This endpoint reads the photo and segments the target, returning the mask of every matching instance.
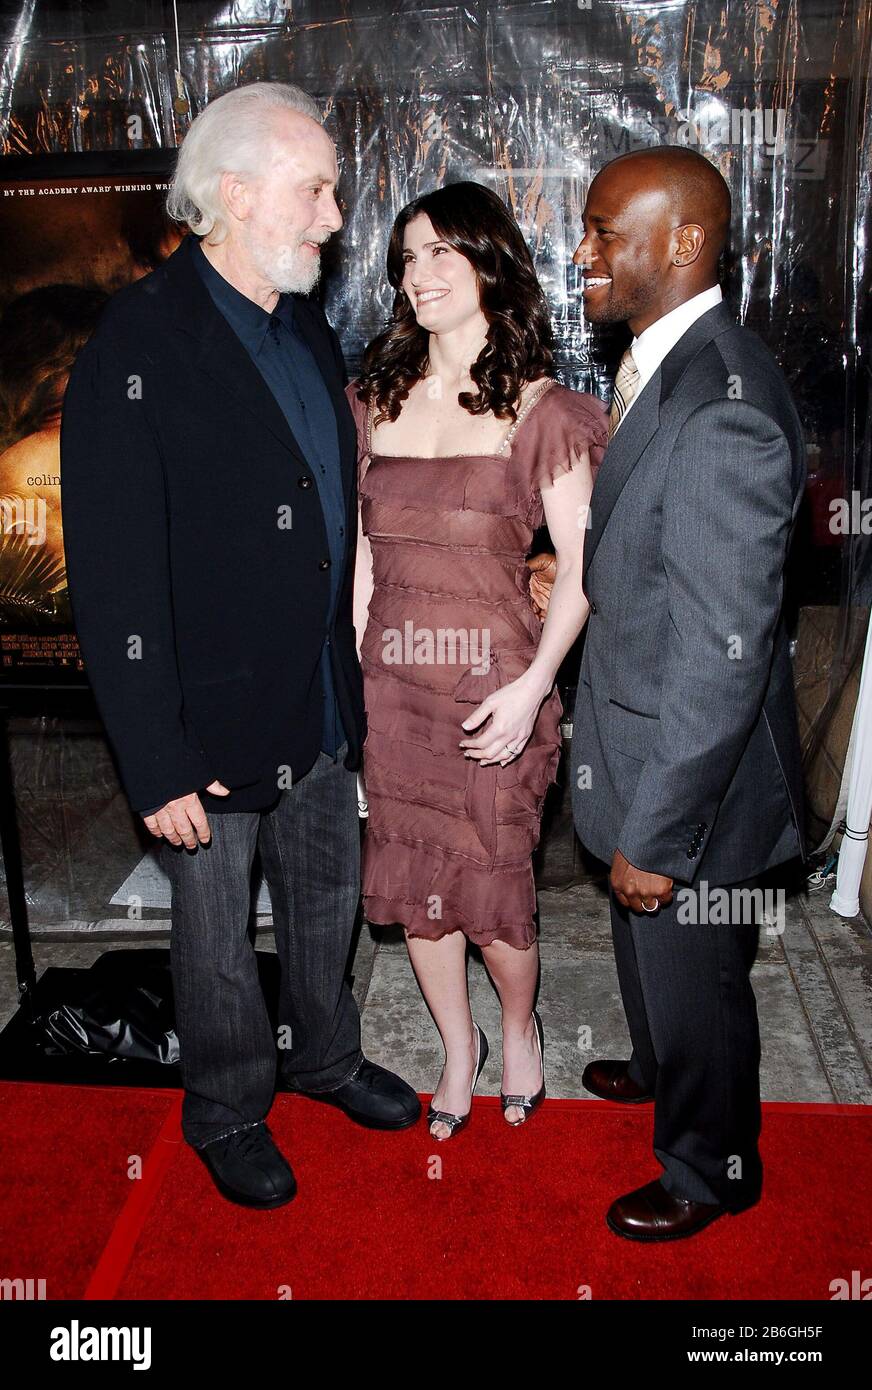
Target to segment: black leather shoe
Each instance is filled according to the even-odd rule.
[[[612,1060],[598,1060],[588,1064],[582,1075],[582,1084],[592,1094],[602,1099],[628,1104],[635,1104],[653,1100],[654,1096],[632,1080],[628,1074],[628,1062]]]
[[[298,1091],[294,1093],[341,1108],[356,1123],[368,1128],[391,1130],[400,1130],[415,1124],[421,1113],[421,1104],[414,1090],[398,1076],[364,1058],[357,1075],[337,1089],[325,1092]]]
[[[726,1207],[678,1198],[667,1192],[658,1179],[616,1200],[609,1209],[606,1219],[608,1227],[616,1234],[635,1241],[654,1242],[680,1239],[694,1235],[726,1212]]]
[[[209,1170],[219,1192],[230,1201],[247,1207],[274,1208],[291,1201],[297,1192],[297,1185],[292,1169],[275,1144],[265,1121],[194,1149]]]

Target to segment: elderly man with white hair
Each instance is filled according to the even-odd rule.
[[[359,895],[359,841],[356,781],[364,732],[362,688],[352,621],[352,585],[357,531],[356,438],[340,344],[311,292],[319,280],[321,247],[343,223],[335,198],[337,158],[314,101],[292,85],[256,83],[222,95],[197,116],[183,142],[168,200],[169,213],[190,232],[162,267],[113,296],[71,374],[62,423],[63,525],[73,611],[86,667],[131,805],[155,837],[172,886],[171,962],[184,1087],[183,1131],[226,1198],[253,1207],[276,1207],[295,1196],[296,1179],[265,1124],[279,1071],[287,1088],[338,1106],[363,1126],[397,1130],[416,1122],[421,1106],[411,1086],[362,1056],[359,1013],[345,975]],[[269,887],[281,973],[278,1038],[270,1025],[249,933],[251,870],[256,849]]]

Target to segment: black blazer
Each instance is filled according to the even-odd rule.
[[[74,366],[65,399],[61,436],[62,517],[73,614],[88,674],[131,804],[139,812],[219,780],[238,791],[230,798],[206,797],[215,810],[254,809],[275,802],[280,786],[302,778],[320,751],[323,695],[319,667],[329,601],[329,548],[316,480],[276,401],[247,352],[214,304],[191,258],[192,238],[186,238],[162,267],[114,295]],[[352,621],[352,588],[357,529],[356,430],[344,389],[347,378],[339,340],[316,302],[297,295],[298,322],[324,375],[336,412],[347,516],[345,568],[330,641],[339,709],[348,738],[345,767],[358,769],[364,730],[362,683]]]

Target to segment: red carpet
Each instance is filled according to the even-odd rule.
[[[872,1266],[872,1107],[766,1105],[762,1146],[767,1181],[762,1203],[741,1217],[724,1217],[691,1241],[651,1247],[620,1240],[607,1230],[603,1218],[610,1199],[658,1174],[651,1150],[651,1106],[622,1110],[593,1101],[550,1101],[529,1125],[513,1131],[502,1120],[496,1099],[477,1099],[472,1126],[443,1147],[429,1138],[424,1123],[397,1135],[362,1130],[337,1111],[297,1097],[279,1096],[268,1122],[294,1167],[301,1190],[293,1203],[274,1212],[250,1212],[221,1200],[200,1160],[180,1138],[178,1092],[0,1083],[4,1120],[0,1136],[2,1277],[46,1278],[46,1298],[197,1299],[577,1299],[586,1287],[594,1299],[733,1298],[829,1300],[831,1281]],[[138,1154],[144,1163],[142,1179],[128,1178],[129,1161]]]

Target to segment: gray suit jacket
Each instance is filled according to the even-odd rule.
[[[704,313],[681,338],[636,399],[606,453],[595,484],[585,545],[584,584],[591,608],[575,707],[571,774],[575,826],[584,845],[608,863],[617,847],[634,866],[688,883],[731,884],[804,852],[802,782],[792,672],[782,612],[784,562],[806,478],[802,428],[779,366],[755,333],[737,325],[725,303]]]

